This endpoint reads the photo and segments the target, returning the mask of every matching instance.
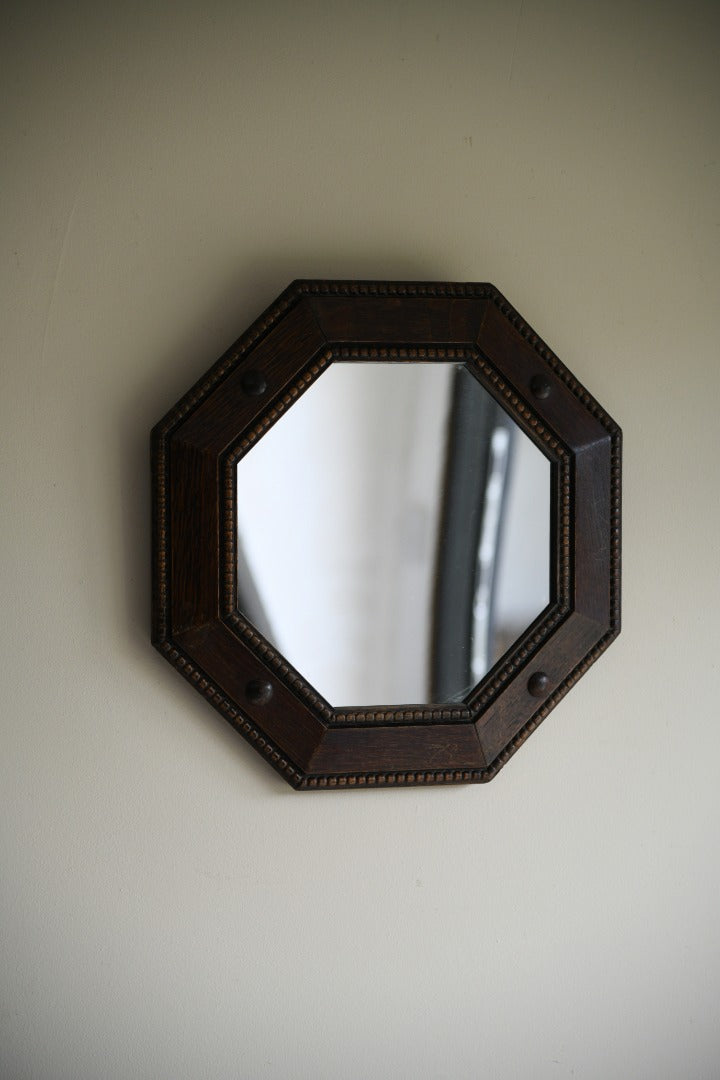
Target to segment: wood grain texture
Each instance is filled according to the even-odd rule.
[[[467,283],[298,282],[293,283],[158,424],[152,433],[153,533],[153,644],[269,762],[294,788],[307,789],[483,782],[491,779],[620,631],[620,533],[621,433],[617,425],[492,285]],[[334,709],[236,609],[235,466],[332,363],[364,361],[464,363],[552,462],[552,593],[550,605],[460,705],[443,703],[370,709]],[[246,691],[253,679],[269,683],[273,691],[264,703],[253,702]],[[541,700],[528,690],[529,679],[540,670],[547,675],[547,695]],[[265,393],[248,392],[247,372],[260,373]]]

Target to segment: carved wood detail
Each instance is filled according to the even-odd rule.
[[[168,660],[297,789],[320,789],[487,781],[491,780],[620,631],[621,432],[617,425],[493,285],[465,283],[398,283],[302,281],[293,283],[157,425],[152,438],[153,512],[153,642]],[[464,362],[553,462],[555,481],[555,594],[549,607],[462,704],[380,709],[334,709],[236,609],[235,465],[331,363],[362,360]],[[298,742],[293,714],[261,707],[227,692],[228,671],[203,652],[204,664],[187,651],[188,630],[173,622],[178,605],[173,580],[192,590],[205,558],[219,568],[215,601],[209,591],[197,608],[216,613],[216,625],[225,624],[247,669],[267,674],[288,692],[302,714],[316,718]],[[477,751],[457,749],[458,758],[476,757],[478,767],[404,768],[392,764],[414,759],[432,731],[464,730],[470,724],[477,733]],[[283,326],[287,326],[269,394],[250,403],[238,388],[238,373],[248,370],[259,355],[272,355]],[[550,689],[543,702],[524,700],[520,690],[537,664],[554,666]],[[212,402],[223,399],[223,431],[227,429],[228,402],[239,402],[236,439],[217,453],[219,431]],[[386,753],[372,732],[387,738],[388,768],[346,768],[346,762],[360,758],[366,740],[368,762]],[[194,455],[206,463],[214,461],[214,493],[185,465]],[[549,404],[534,397],[529,384],[538,371],[546,373],[555,389]],[[333,731],[337,767],[327,772],[314,767],[328,755],[321,747]],[[344,322],[367,330],[355,342],[332,339]],[[587,517],[590,505],[607,525],[606,541],[594,536]],[[178,545],[177,530],[184,521],[197,533],[192,544]],[[398,341],[375,340],[382,330],[394,332],[396,316]],[[283,743],[295,745],[301,760],[283,750]],[[293,334],[307,343],[292,353]],[[180,502],[188,508],[170,521]],[[584,453],[581,487],[577,463]],[[191,560],[185,571],[177,560]]]

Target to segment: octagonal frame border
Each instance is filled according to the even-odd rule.
[[[404,283],[295,281],[158,424],[152,434],[153,512],[153,644],[296,789],[487,781],[491,779],[620,631],[620,537],[621,431],[492,284]],[[555,600],[460,706],[334,710],[235,609],[235,545],[234,464],[332,362],[367,360],[465,362],[554,464]],[[275,691],[269,705],[253,704],[244,693],[248,682],[259,677],[270,679]],[[540,702],[528,692],[528,670],[550,669],[549,693]],[[242,388],[243,377],[251,367],[267,378],[269,392],[257,398]],[[539,377],[548,383],[548,398],[535,396],[531,383]]]

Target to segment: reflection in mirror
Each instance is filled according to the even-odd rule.
[[[464,366],[445,363],[362,363],[334,363],[237,464],[238,609],[330,704],[339,708],[460,702],[550,602],[550,462]]]

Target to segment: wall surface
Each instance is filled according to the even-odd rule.
[[[720,1071],[718,607],[719,184],[719,5],[711,3],[467,2],[208,3],[10,3],[3,6],[2,63],[2,564],[0,818],[0,1075],[5,1080],[260,1078],[716,1078]],[[149,646],[148,429],[290,279],[302,276],[493,280],[625,429],[624,633],[490,786],[296,795]]]

